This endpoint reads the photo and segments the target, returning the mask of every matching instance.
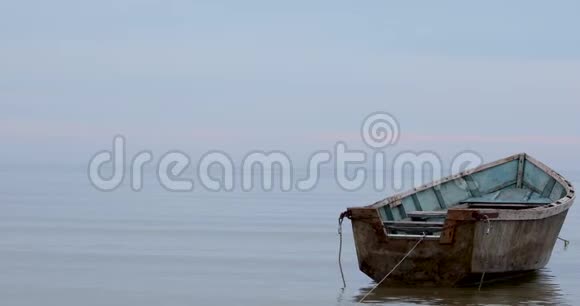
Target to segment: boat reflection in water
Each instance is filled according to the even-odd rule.
[[[407,286],[398,287],[396,284],[378,287],[365,299],[363,303],[405,304],[430,305],[516,305],[520,304],[533,305],[565,305],[570,303],[565,298],[556,279],[547,268],[518,275],[508,279],[497,280],[492,282],[485,282],[479,292],[477,286],[453,288],[434,288],[425,287],[411,288]],[[352,298],[355,303],[361,300],[375,285],[360,289],[358,294]]]

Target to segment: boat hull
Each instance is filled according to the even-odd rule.
[[[351,219],[360,270],[378,283],[388,276],[384,283],[403,283],[411,285],[434,286],[454,286],[464,284],[482,273],[489,273],[489,277],[500,277],[520,272],[536,270],[545,266],[548,262],[566,216],[568,209],[562,210],[550,216],[525,220],[494,219],[484,221],[470,212],[459,210],[450,210],[446,224],[447,232],[440,237],[393,238],[387,235],[380,217],[376,210],[371,208],[351,208],[349,214]]]
[[[544,267],[548,262],[567,214],[575,199],[575,191],[571,183],[550,168],[523,152],[440,180],[388,198],[368,206],[350,208],[343,214],[351,219],[360,270],[377,282],[398,282],[417,285],[455,286],[482,274],[490,277],[536,270]],[[429,221],[429,218],[439,220],[438,222]]]

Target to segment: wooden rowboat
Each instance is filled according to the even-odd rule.
[[[575,198],[574,187],[560,175],[532,157],[524,153],[502,159],[383,200],[369,206],[349,208],[343,215],[351,219],[358,261],[360,270],[377,282],[383,281],[386,275],[391,271],[386,282],[400,282],[408,284],[451,286],[477,279],[484,273],[486,279],[539,269],[547,264],[567,213]]]

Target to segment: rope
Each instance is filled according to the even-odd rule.
[[[423,235],[404,257],[397,263],[389,273],[369,291],[358,301],[358,304],[362,304],[363,301],[377,288],[388,278],[391,274],[414,250],[424,239],[427,236],[424,232]]]
[[[484,280],[485,272],[486,274],[485,270],[482,274],[480,281],[479,288],[478,286],[478,291],[481,291],[482,285]]]
[[[342,266],[341,258],[342,248],[343,237],[342,230],[342,226],[343,220],[345,216],[342,212],[338,220],[338,228],[339,242],[338,261],[340,272],[342,279],[343,285],[342,289],[346,288],[346,284]]]
[[[409,251],[393,268],[387,275],[362,297],[357,303],[360,304],[393,273],[399,266],[415,249],[424,239],[426,237],[426,233],[423,233],[423,235],[417,242]],[[338,220],[339,249],[338,260],[339,267],[343,284],[343,288],[342,289],[346,288],[346,284],[343,271],[341,255],[342,251],[342,242],[343,238],[342,225],[344,217],[352,218],[347,210],[346,212],[341,213]],[[489,235],[492,228],[491,223],[487,215],[483,215],[483,220],[487,225],[485,235]],[[481,277],[479,286],[478,290],[481,290],[485,275],[485,272],[483,272]],[[445,230],[448,228],[452,228],[457,226],[457,223],[452,225],[444,226],[441,230]],[[559,237],[557,238],[565,242],[565,248],[569,243],[569,241]],[[366,218],[359,218],[362,219],[368,219]]]
[[[352,218],[349,211],[346,211],[341,213],[338,219],[338,231],[339,239],[338,262],[339,268],[343,285],[342,289],[346,289],[346,283],[343,270],[342,263],[342,253],[343,237],[342,224],[345,217],[350,219]],[[420,239],[403,258],[402,260],[398,262],[392,270],[373,288],[357,303],[362,303],[381,283],[385,281],[390,274],[405,260],[424,239],[427,236],[424,232],[423,235]],[[456,224],[448,226],[444,226],[441,230],[445,230],[448,228],[452,228],[457,226]],[[376,218],[357,218],[358,221],[365,220],[373,220]]]
[[[488,235],[489,235],[492,227],[491,228],[491,223],[487,215],[483,215],[483,219],[485,224],[486,222],[487,226],[485,234]]]
[[[564,249],[567,249],[568,245],[569,247],[570,241],[560,237],[558,237],[556,238],[564,242]]]

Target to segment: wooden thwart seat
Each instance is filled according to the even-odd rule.
[[[534,208],[545,205],[546,204],[534,203],[480,203],[468,203],[468,208],[477,208],[498,209],[523,209]]]
[[[513,200],[498,200],[482,198],[472,198],[461,201],[460,204],[468,204],[472,203],[485,204],[495,204],[499,205],[508,204],[524,204],[537,205],[535,206],[549,204],[552,202],[550,199],[544,198],[531,199],[523,201]]]
[[[467,204],[468,209],[469,208],[506,209],[524,209],[533,208],[541,206],[546,205],[552,202],[549,198],[541,198],[518,200],[500,200],[496,199],[476,198],[471,198],[460,202],[460,204]]]
[[[443,210],[439,211],[415,211],[407,213],[407,217],[411,218],[413,220],[420,219],[418,220],[439,219],[443,219],[447,216],[447,211],[441,211]]]

